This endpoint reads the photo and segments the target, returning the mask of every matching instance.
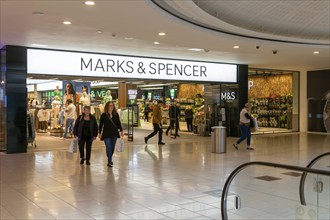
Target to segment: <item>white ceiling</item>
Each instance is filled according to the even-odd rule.
[[[330,68],[330,62],[329,1],[216,1],[212,0],[194,1],[163,1],[172,7],[172,11],[178,12],[190,20],[185,21],[161,9],[151,1],[145,0],[98,0],[94,6],[87,6],[78,0],[40,0],[36,1],[26,0],[0,0],[0,47],[7,45],[16,45],[32,47],[36,44],[48,46],[45,48],[111,53],[157,57],[190,59],[245,64],[255,68],[279,69],[284,70],[310,70]],[[187,48],[201,48],[205,50],[198,52],[188,51]],[[63,20],[70,20],[72,25],[62,25]],[[167,36],[158,36],[158,32],[165,32]],[[45,15],[34,15],[33,12],[43,12]],[[216,30],[234,33],[234,35],[222,33]],[[285,43],[279,41],[300,42],[300,44],[294,43]],[[256,43],[261,45],[260,49],[255,49]],[[240,49],[233,49],[233,45],[239,45]],[[273,54],[272,50],[278,50],[277,55]],[[154,46],[155,40],[161,43]],[[102,29],[102,35],[96,32]],[[134,40],[125,40],[131,36]],[[195,26],[196,22],[203,25]],[[249,37],[242,37],[237,35],[244,35]],[[319,50],[319,54],[312,53]],[[212,27],[208,29],[201,26]]]

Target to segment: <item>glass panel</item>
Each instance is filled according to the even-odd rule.
[[[6,93],[6,76],[6,64],[5,66],[6,58],[6,52],[5,50],[1,50],[1,56],[0,54],[1,59],[0,68],[1,66],[0,79],[0,151],[6,150],[6,129],[7,131],[6,124],[6,105],[5,101]]]
[[[314,207],[317,218],[315,219],[330,219],[330,214],[329,210],[330,206],[330,189],[329,191],[330,183],[330,177],[319,175],[314,175],[308,174],[306,178],[305,187],[305,197],[307,205],[310,206]],[[330,171],[330,155],[326,155],[315,162],[311,168],[323,170]],[[311,203],[308,198],[310,194],[314,194],[316,191],[316,204],[311,204]],[[313,188],[311,189],[308,187],[310,185],[313,184]],[[308,186],[307,185],[306,182],[309,181]],[[310,211],[312,215],[312,213],[314,212]]]
[[[236,175],[230,186],[228,195],[227,210],[228,219],[329,219],[329,176],[324,176],[313,174],[308,174],[305,184],[305,196],[307,205],[304,206],[300,203],[299,188],[301,172],[278,168],[259,166],[252,166],[244,169]],[[316,193],[314,189],[316,180],[322,179],[323,185],[323,192]],[[238,204],[239,208],[235,209]],[[240,198],[237,201],[236,197]]]

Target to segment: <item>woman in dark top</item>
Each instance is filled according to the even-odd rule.
[[[120,120],[119,116],[113,102],[108,102],[105,104],[104,111],[100,117],[99,134],[99,138],[104,141],[104,142],[106,146],[106,152],[108,160],[107,166],[112,168],[113,164],[112,157],[113,155],[117,138],[123,137],[123,131]],[[120,135],[119,133],[120,130]]]
[[[79,150],[81,159],[79,164],[83,164],[86,159],[86,164],[86,165],[90,165],[90,159],[92,143],[96,138],[98,133],[98,129],[96,119],[93,115],[90,114],[90,107],[88,106],[84,106],[84,109],[83,114],[78,117],[75,123],[73,133],[75,137],[78,137]],[[86,158],[84,156],[84,148],[86,144]]]

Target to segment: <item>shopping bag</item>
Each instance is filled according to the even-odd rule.
[[[117,140],[116,146],[116,150],[119,152],[123,152],[124,150],[124,140],[125,139],[121,138]]]
[[[257,119],[255,117],[251,117],[250,122],[250,126],[251,132],[255,132],[258,131],[259,128],[258,125]]]
[[[78,140],[77,139],[73,139],[70,143],[69,147],[68,152],[72,153],[76,153],[77,152],[78,144]]]
[[[256,118],[255,117],[253,118],[255,126],[255,131],[258,131],[259,129],[258,122]]]

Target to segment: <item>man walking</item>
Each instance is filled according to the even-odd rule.
[[[158,104],[154,106],[153,111],[153,121],[152,119],[153,127],[153,132],[146,137],[144,138],[146,145],[148,141],[148,140],[154,136],[158,133],[159,134],[158,139],[158,143],[159,145],[163,145],[166,143],[162,142],[162,132],[163,134],[162,127],[162,123],[161,125],[162,119],[162,112],[161,107],[163,106],[163,102],[160,100],[158,100],[157,103]]]
[[[169,109],[170,124],[166,131],[166,135],[168,135],[168,133],[171,129],[175,129],[175,137],[180,136],[178,135],[179,125],[179,121],[180,111],[179,107],[178,107],[176,102],[173,102]]]

